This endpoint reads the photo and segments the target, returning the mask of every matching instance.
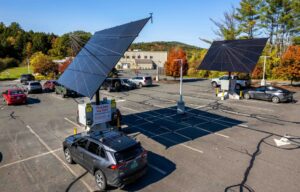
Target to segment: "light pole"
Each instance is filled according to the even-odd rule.
[[[269,56],[262,56],[264,57],[264,61],[263,72],[263,79],[261,81],[261,86],[265,86],[266,84],[265,75],[266,65],[266,61],[267,57],[271,57]]]
[[[183,59],[177,59],[173,61],[180,61],[180,91],[179,89],[180,96],[179,101],[177,103],[177,114],[184,114],[185,112],[185,104],[183,100],[182,92],[182,88],[183,72]]]

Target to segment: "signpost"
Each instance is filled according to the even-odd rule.
[[[92,105],[93,109],[93,125],[104,123],[111,121],[111,115],[112,117],[111,109],[111,105],[109,102],[108,104]]]

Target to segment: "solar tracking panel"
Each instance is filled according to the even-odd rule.
[[[117,63],[124,54],[124,53],[135,39],[148,21],[152,18],[150,17],[143,19],[118,26],[100,31],[96,32],[79,52],[72,62],[60,77],[58,82],[66,87],[79,93],[90,98],[92,98],[103,82],[106,78],[109,73],[112,69]]]
[[[264,48],[268,39],[269,38],[259,38],[257,39],[233,40],[218,41],[214,41],[208,51],[198,68],[200,70],[228,71],[229,72],[241,72],[250,73],[253,71]]]

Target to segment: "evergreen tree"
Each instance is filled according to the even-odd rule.
[[[240,21],[240,29],[242,33],[246,34],[246,38],[252,39],[255,36],[258,29],[259,16],[260,12],[260,5],[261,1],[259,0],[241,0],[240,4],[240,8],[237,8],[236,20]]]

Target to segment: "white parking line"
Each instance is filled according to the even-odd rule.
[[[78,127],[82,127],[80,125],[65,117],[64,118],[65,120],[74,125]]]
[[[70,171],[71,174],[77,178],[79,175],[76,174],[62,159],[55,153],[53,151],[35,131],[28,125],[26,126],[33,135],[37,137],[37,138],[40,142],[48,151],[49,152],[59,161],[61,162],[66,169]],[[80,181],[84,184],[89,191],[94,191],[85,181],[81,179]]]
[[[33,159],[40,157],[56,152],[60,150],[62,150],[62,148],[57,148],[59,149],[52,150],[48,152],[43,153],[36,155],[23,159],[17,161],[11,162],[13,163],[8,163],[4,165],[0,166],[0,169],[11,166],[17,164]]]
[[[116,103],[123,102],[127,101],[125,100],[119,99],[121,100],[116,100]]]
[[[148,163],[148,166],[153,169],[164,175],[165,175],[167,174],[168,173],[159,168],[153,165]]]

